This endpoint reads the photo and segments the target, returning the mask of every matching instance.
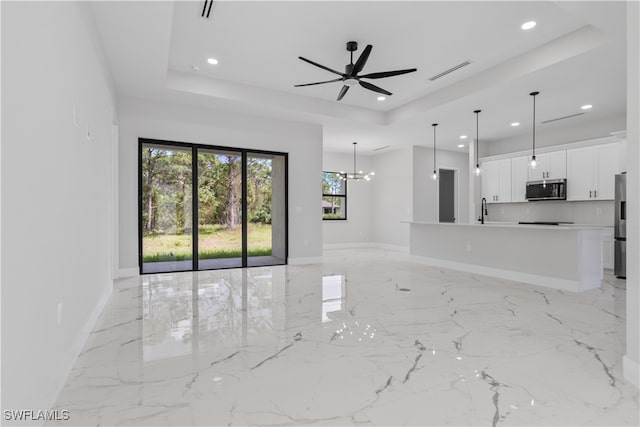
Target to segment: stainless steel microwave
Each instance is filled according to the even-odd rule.
[[[552,180],[532,181],[526,183],[526,198],[528,201],[547,200],[566,200],[566,186],[567,184],[566,179],[556,179]]]

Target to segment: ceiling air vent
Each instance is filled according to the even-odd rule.
[[[586,114],[583,112],[579,112],[581,113],[578,113],[566,116],[556,118],[540,122],[542,123],[540,124],[545,124],[553,122],[571,118]]]
[[[204,0],[202,3],[202,7],[200,12],[201,16],[202,17],[206,19],[210,19],[211,15],[211,11],[213,3],[213,0]]]
[[[429,78],[430,81],[434,81],[452,72],[471,64],[471,61],[466,61],[453,67]]]
[[[388,148],[390,148],[390,146],[388,145],[386,146],[378,147],[378,148],[371,150],[374,151],[380,151],[384,150]]]

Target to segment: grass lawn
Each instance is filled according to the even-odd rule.
[[[199,259],[232,258],[241,256],[241,246],[242,234],[241,227],[231,230],[226,229],[221,225],[205,225],[199,227]],[[192,259],[192,234],[182,234],[180,235],[167,235],[147,236],[143,237],[143,262],[180,261]],[[248,256],[266,256],[271,255],[271,224],[257,224],[249,223],[248,228]]]

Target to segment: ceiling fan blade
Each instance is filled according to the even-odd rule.
[[[311,83],[306,84],[302,84],[294,85],[294,87],[301,87],[306,86],[317,85],[335,82],[341,81],[344,79],[342,78],[337,78],[337,79],[326,81]]]
[[[372,49],[372,45],[367,45],[359,57],[355,64],[353,68],[353,75],[355,75],[359,73],[364,67],[367,61]]]
[[[341,76],[344,76],[344,74],[327,67],[310,60],[303,57],[299,56],[299,60],[300,59],[317,67],[321,68],[325,70]]]
[[[359,84],[363,87],[372,91],[373,91],[387,95],[392,95],[392,93],[385,90],[379,87],[365,81],[359,81]]]
[[[337,98],[337,101],[339,101],[344,97],[347,92],[349,88],[349,86],[344,85],[339,94]]]
[[[376,79],[390,77],[409,73],[417,71],[416,67],[411,69],[408,69],[391,71],[372,73],[360,76],[359,77],[359,78],[363,78]]]

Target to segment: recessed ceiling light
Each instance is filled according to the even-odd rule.
[[[591,109],[593,106],[591,104],[587,104],[582,106],[581,105],[581,109],[586,110]]]
[[[512,122],[511,125],[512,127],[516,127],[520,125],[520,123],[518,122]]]
[[[382,101],[386,100],[386,97],[384,96],[378,96],[377,99],[378,101]]]
[[[209,58],[208,57],[207,62],[212,65],[216,65],[220,62],[217,59],[213,58]]]
[[[460,139],[467,139],[467,136],[466,135],[462,135],[461,134]]]
[[[529,30],[535,27],[538,24],[534,21],[528,21],[521,25],[521,28],[524,30]]]
[[[197,72],[201,69],[197,66],[194,65],[191,67],[192,71]]]
[[[464,144],[460,144],[459,143],[458,148],[463,148],[466,146]]]

